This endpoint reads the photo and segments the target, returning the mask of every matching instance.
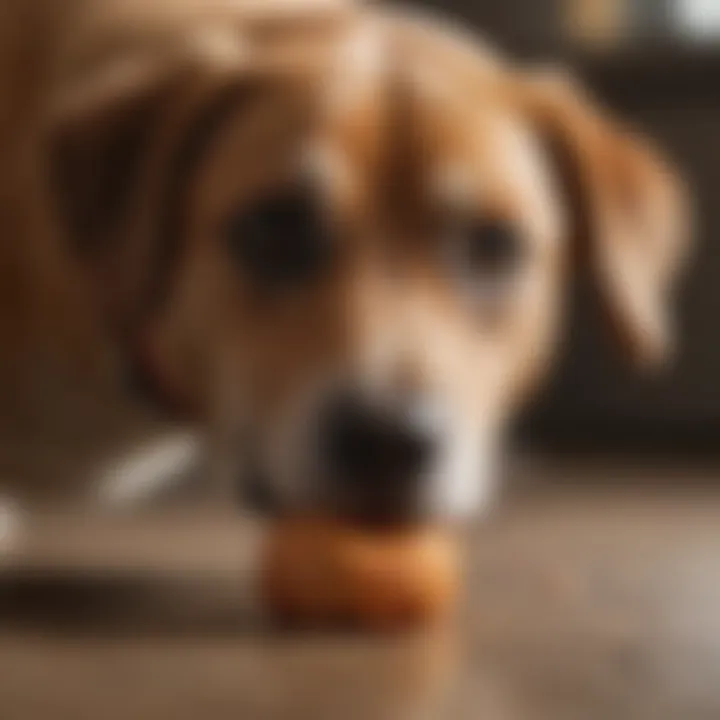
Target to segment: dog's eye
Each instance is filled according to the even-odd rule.
[[[266,198],[253,207],[237,213],[231,218],[227,232],[231,251],[234,258],[253,283],[271,289],[275,289],[307,283],[317,278],[327,266],[332,254],[332,242],[324,213],[318,198],[305,188],[292,188],[282,193]]]
[[[523,259],[523,242],[519,232],[509,223],[498,220],[491,220],[479,223],[471,227],[465,239],[466,246],[463,259],[468,270],[476,274],[492,276],[508,276],[517,270]]]
[[[513,277],[525,259],[525,245],[521,233],[511,223],[497,219],[489,219],[481,221],[456,224],[451,232],[447,233],[444,245],[447,259],[453,273],[472,281],[483,280],[502,281]]]
[[[527,248],[522,233],[510,223],[499,219],[487,219],[473,223],[462,223],[446,236],[445,255],[449,270],[458,287],[474,309],[494,312],[502,308],[513,295],[521,276],[521,270],[527,258]]]

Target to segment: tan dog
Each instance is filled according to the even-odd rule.
[[[85,374],[104,362],[104,353],[90,354],[93,323],[108,328],[122,359],[143,368],[163,397],[233,450],[238,478],[251,465],[281,505],[372,515],[457,514],[473,509],[486,497],[505,425],[543,373],[555,347],[568,273],[583,272],[601,295],[614,331],[639,362],[655,363],[673,346],[667,305],[686,244],[685,198],[671,170],[646,143],[610,119],[570,81],[516,67],[459,31],[379,7],[359,8],[339,1],[163,0],[5,0],[0,27],[13,36],[1,44],[2,172],[0,263],[13,268],[15,294],[2,305],[4,376],[14,388],[36,387],[34,359],[43,343],[76,370],[82,354]],[[19,307],[34,331],[20,333]],[[98,312],[79,325],[89,306]]]

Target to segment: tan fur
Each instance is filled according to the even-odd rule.
[[[361,9],[342,2],[309,2],[74,0],[58,4],[11,0],[0,11],[23,30],[8,44],[0,43],[0,99],[4,108],[0,212],[6,221],[0,246],[0,288],[9,296],[0,307],[2,353],[24,366],[38,349],[18,329],[27,323],[34,337],[54,336],[53,353],[67,354],[67,338],[81,327],[86,340],[69,343],[73,370],[101,344],[92,331],[104,322],[120,333],[121,343],[139,345],[170,393],[185,399],[205,422],[263,427],[265,440],[292,448],[292,420],[310,388],[359,371],[383,393],[416,386],[445,398],[468,432],[501,427],[545,370],[555,345],[565,278],[584,231],[585,261],[602,289],[618,330],[641,358],[656,358],[668,344],[664,305],[684,246],[683,197],[677,182],[652,150],[605,118],[581,92],[562,82],[539,80],[455,31],[378,8]],[[337,265],[322,281],[281,300],[256,293],[231,261],[218,233],[227,217],[282,182],[309,158],[316,172],[329,174],[327,204],[339,247]],[[65,142],[71,163],[83,154],[96,159],[127,123],[152,108],[152,141],[144,151],[121,222],[100,230],[88,258],[74,256],[51,175],[52,149]],[[521,289],[500,309],[474,308],[440,262],[443,228],[433,223],[453,213],[443,193],[447,183],[472,217],[503,217],[522,233],[530,260]],[[143,304],[173,156],[205,108],[231,86],[250,94],[219,123],[183,188],[181,249],[163,302],[149,314]],[[13,384],[11,364],[2,366],[2,382]],[[582,228],[578,199],[590,217]],[[83,200],[81,183],[68,188]],[[29,5],[37,6],[37,17],[26,18]]]

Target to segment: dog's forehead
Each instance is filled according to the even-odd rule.
[[[326,174],[332,186],[361,192],[353,183],[384,189],[377,177],[391,162],[407,170],[401,180],[422,183],[423,195],[447,206],[460,205],[500,212],[532,226],[537,235],[550,236],[559,234],[553,183],[542,142],[509,90],[513,77],[487,48],[472,46],[459,37],[416,22],[410,23],[384,18],[384,22],[375,19],[350,32],[340,45],[336,67],[329,77],[324,103],[327,120],[322,138],[312,145],[308,154]]]

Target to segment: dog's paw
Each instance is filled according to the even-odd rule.
[[[94,489],[96,497],[102,507],[117,508],[135,507],[149,501],[178,486],[196,466],[202,453],[202,442],[195,434],[188,432],[178,432],[151,441],[115,460],[106,467]]]

